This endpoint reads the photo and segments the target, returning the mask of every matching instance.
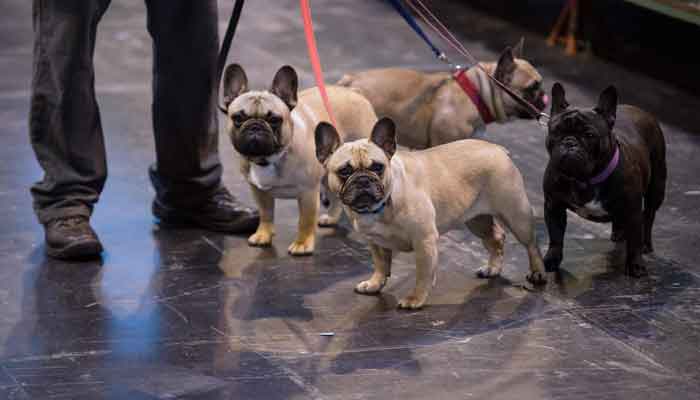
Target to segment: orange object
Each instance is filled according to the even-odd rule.
[[[578,28],[579,8],[578,0],[568,0],[557,19],[553,28],[548,37],[547,42],[548,46],[554,46],[560,41],[564,42],[565,46],[565,53],[570,56],[576,55],[577,51],[577,40],[576,36]],[[568,18],[568,28],[565,35],[561,35],[563,29]]]

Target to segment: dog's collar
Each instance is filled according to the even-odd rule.
[[[589,183],[593,185],[597,185],[606,181],[610,177],[617,167],[619,163],[620,156],[620,152],[619,145],[617,145],[614,154],[612,158],[604,170],[600,173],[589,180]]]
[[[391,197],[390,196],[385,199],[384,199],[378,204],[371,208],[366,211],[361,212],[352,210],[358,214],[363,215],[368,215],[370,214],[375,215],[379,214],[383,212],[390,201]]]
[[[465,93],[471,100],[477,109],[481,117],[485,124],[493,123],[496,120],[483,99],[478,89],[469,78],[467,75],[467,69],[459,69],[453,76],[454,78]]]

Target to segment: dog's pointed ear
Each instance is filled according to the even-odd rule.
[[[315,129],[315,138],[316,154],[317,158],[321,164],[324,164],[333,153],[340,145],[340,137],[334,126],[327,122],[320,122]]]
[[[288,106],[290,111],[296,106],[297,102],[298,80],[297,74],[293,67],[286,65],[278,70],[274,77],[270,90],[270,92],[274,94],[284,101],[284,103]]]
[[[395,153],[397,148],[396,131],[396,126],[392,119],[383,116],[375,125],[371,134],[371,141],[382,149],[390,160]]]
[[[231,64],[226,67],[224,74],[223,93],[223,102],[226,107],[236,98],[247,91],[248,79],[244,69],[238,64]]]
[[[617,90],[614,86],[610,86],[601,93],[599,98],[598,103],[594,110],[606,120],[611,129],[614,125],[616,120],[616,114],[618,102],[618,95]]]
[[[518,58],[522,59],[524,54],[524,50],[525,38],[521,37],[517,44],[513,47],[513,57]]]
[[[512,76],[516,69],[516,62],[514,56],[512,47],[507,47],[503,52],[500,57],[497,64],[496,69],[494,73],[494,77],[499,81],[506,84],[510,82],[512,78]]]
[[[561,113],[569,107],[569,103],[567,102],[564,88],[562,84],[556,81],[552,88],[551,111],[551,115],[554,116]]]

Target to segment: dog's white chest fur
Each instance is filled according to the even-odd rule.
[[[263,191],[267,191],[273,188],[278,183],[279,179],[276,168],[273,164],[262,166],[255,164],[250,165],[249,180],[250,183]]]
[[[608,213],[603,207],[602,203],[596,197],[594,199],[585,204],[581,207],[576,207],[574,210],[578,215],[584,218],[600,218],[607,217]]]
[[[278,198],[293,198],[298,196],[302,185],[292,184],[289,182],[295,182],[294,176],[286,172],[278,165],[282,160],[285,154],[278,154],[267,159],[270,164],[263,166],[253,163],[250,164],[249,171],[247,177],[248,182],[262,191],[267,192]]]

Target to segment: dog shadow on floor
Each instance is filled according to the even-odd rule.
[[[443,351],[449,354],[451,346],[469,342],[476,337],[496,337],[509,330],[525,329],[530,322],[546,311],[546,304],[539,294],[524,291],[503,277],[487,281],[477,281],[477,285],[469,290],[467,295],[454,304],[441,304],[433,302],[420,311],[409,312],[396,309],[396,299],[390,294],[379,295],[374,306],[357,312],[355,316],[348,319],[348,326],[341,337],[335,339],[335,343],[327,348],[331,355],[329,368],[333,373],[346,374],[362,369],[380,369],[399,370],[402,374],[417,375],[421,373],[421,358],[424,354]],[[508,345],[518,346],[514,341]]]

